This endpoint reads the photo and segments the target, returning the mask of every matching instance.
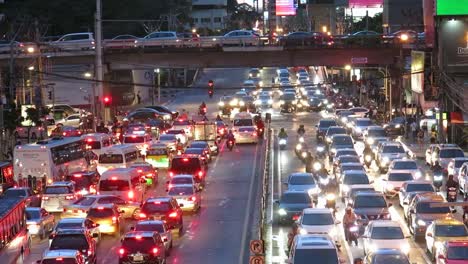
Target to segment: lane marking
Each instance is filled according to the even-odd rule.
[[[240,255],[239,256],[238,262],[239,264],[243,264],[244,253],[246,246],[246,241],[248,229],[248,225],[252,201],[253,188],[254,184],[254,177],[256,169],[257,163],[257,157],[258,151],[260,144],[257,144],[256,147],[254,157],[255,157],[250,179],[249,192],[247,202],[247,207],[245,212],[243,230],[241,241]]]

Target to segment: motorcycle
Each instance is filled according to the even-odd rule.
[[[213,96],[214,91],[213,90],[209,90],[208,92],[209,96],[209,98],[212,98]]]
[[[226,142],[226,143],[229,150],[232,151],[234,144],[235,143],[234,140],[230,139]]]
[[[328,192],[327,194],[326,192],[326,202],[325,207],[331,209],[334,217],[335,217],[336,213],[336,195],[333,193]]]
[[[347,232],[348,232],[348,236],[346,241],[351,243],[354,241],[356,246],[358,246],[359,229],[359,225],[356,223],[354,223],[345,227]]]
[[[450,202],[456,202],[457,198],[457,189],[454,187],[449,187],[448,190],[447,201]]]
[[[441,187],[442,187],[443,183],[443,175],[441,174],[435,174],[433,177],[433,185],[436,189],[437,192],[439,192]]]
[[[279,146],[280,150],[284,150],[286,148],[287,142],[287,138],[280,138],[279,141]]]
[[[205,116],[207,112],[207,108],[205,107],[200,107],[199,110],[199,115],[201,116]]]
[[[322,145],[318,145],[316,149],[316,154],[318,158],[324,159],[326,156],[326,151],[324,150],[326,150],[325,146]]]

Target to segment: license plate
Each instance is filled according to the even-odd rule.
[[[136,255],[133,257],[134,261],[143,261],[144,259],[142,255]]]

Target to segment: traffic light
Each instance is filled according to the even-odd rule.
[[[52,91],[48,91],[48,99],[51,100],[52,100],[53,95],[52,97]]]
[[[106,96],[103,98],[103,102],[105,107],[109,107],[111,104],[112,98],[110,96]]]

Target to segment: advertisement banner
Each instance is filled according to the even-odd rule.
[[[379,8],[383,6],[383,0],[349,0],[349,8]]]
[[[468,0],[437,0],[436,3],[436,15],[438,16],[453,15],[468,15]]]
[[[292,16],[296,15],[296,10],[294,4],[294,0],[276,0],[276,15],[279,16]]]
[[[434,13],[435,13],[434,6],[434,0],[423,0],[423,13],[424,23],[425,41],[426,47],[433,47],[434,45],[435,34]]]
[[[448,19],[441,22],[440,26],[439,35],[439,43],[443,62],[449,72],[466,72],[468,69],[468,19]]]
[[[416,93],[421,93],[423,92],[424,82],[424,71],[425,53],[422,51],[411,51],[411,90]]]

